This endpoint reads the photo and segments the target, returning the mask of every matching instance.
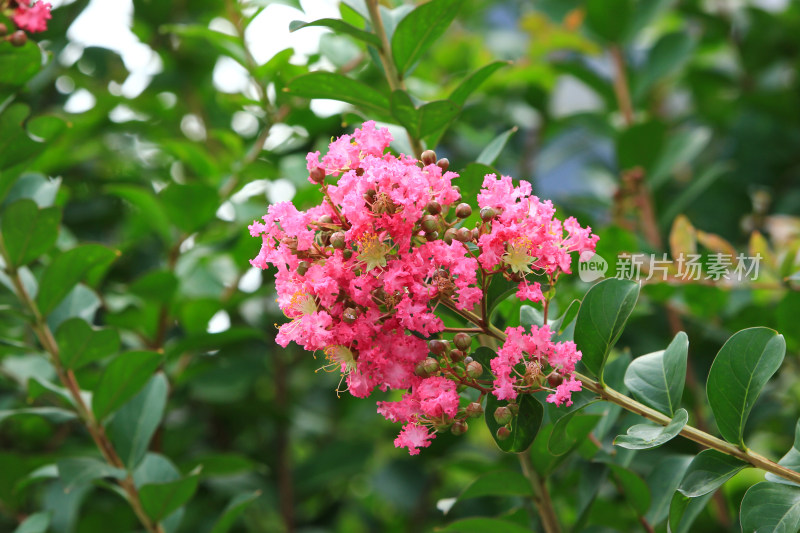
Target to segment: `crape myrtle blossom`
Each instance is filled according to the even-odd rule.
[[[47,20],[51,19],[51,3],[40,1],[32,4],[29,0],[17,0],[17,6],[11,18],[19,28],[33,33],[42,32],[47,29]]]
[[[481,217],[471,230],[466,224],[472,211],[453,182],[459,177],[429,150],[419,160],[386,152],[392,136],[369,120],[353,133],[334,140],[325,155],[315,152],[306,157],[310,181],[319,185],[324,197],[320,204],[302,212],[287,202],[270,205],[267,214],[249,227],[252,237],[261,237],[261,250],[251,263],[262,269],[274,266],[278,304],[289,321],[279,326],[275,342],[285,347],[291,341],[326,357],[322,369],[341,372],[345,390],[358,397],[367,397],[376,389],[406,391],[398,401],[378,401],[378,412],[389,420],[405,425],[394,443],[414,454],[430,444],[437,431],[466,432],[466,418],[481,415],[480,401],[487,393],[512,402],[520,394],[548,389],[548,402],[569,405],[571,393],[581,389],[573,373],[581,354],[571,342],[553,342],[550,328],[508,328],[506,341],[490,363],[492,376],[484,376],[481,364],[468,355],[472,339],[469,334],[447,328],[440,312],[445,306],[457,314],[474,316],[485,308],[484,296],[493,276],[500,276],[517,285],[517,298],[537,302],[544,299],[540,284],[531,279],[534,275],[553,283],[560,273],[570,273],[571,252],[593,251],[597,238],[571,218],[560,222],[551,203],[533,196],[528,181],[515,187],[509,177],[486,176],[477,199]],[[469,386],[481,392],[479,402],[470,402],[459,394]]]

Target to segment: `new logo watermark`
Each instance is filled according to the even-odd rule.
[[[592,282],[603,277],[608,269],[608,262],[600,256],[590,251],[586,251],[581,254],[579,264],[578,273],[581,280],[585,282]]]

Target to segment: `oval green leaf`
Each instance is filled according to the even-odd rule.
[[[401,20],[394,31],[391,44],[393,58],[399,74],[401,77],[419,60],[422,55],[446,30],[454,18],[462,2],[458,0],[434,0],[417,7]]]
[[[296,77],[290,81],[286,89],[291,94],[302,97],[311,98],[333,99],[353,104],[358,106],[368,113],[375,113],[385,117],[388,113],[390,105],[387,97],[377,90],[359,81],[334,73],[318,71]]]
[[[721,434],[727,441],[739,445],[743,445],[744,428],[749,414],[764,386],[781,365],[785,354],[785,342],[783,336],[770,328],[757,327],[743,330],[730,337],[720,350],[710,368],[706,389],[709,403]]]
[[[368,32],[358,28],[340,19],[326,18],[310,22],[305,22],[297,20],[291,22],[289,26],[290,32],[293,32],[303,28],[316,26],[327,27],[339,33],[347,34],[366,43],[370,44],[380,49],[381,45],[380,39],[373,33]]]
[[[40,281],[37,302],[41,313],[46,315],[55,308],[80,281],[92,278],[97,269],[104,269],[118,256],[118,252],[97,244],[86,244],[72,249],[59,255],[45,270]]]
[[[191,475],[184,478],[164,483],[147,484],[142,486],[139,491],[142,506],[148,516],[155,521],[159,521],[189,501],[196,491],[199,479],[198,475]]]
[[[800,488],[768,482],[761,482],[751,487],[746,493],[741,503],[740,518],[742,530],[746,532],[771,533],[788,533],[800,531]]]
[[[639,284],[633,281],[611,278],[602,281],[591,287],[584,297],[577,315],[574,337],[576,345],[582,351],[582,363],[591,373],[602,381],[602,372],[611,349],[620,335],[637,301],[639,292]]]
[[[147,384],[143,389],[117,411],[109,426],[109,432],[118,454],[128,468],[134,468],[145,456],[152,438],[160,424],[166,408],[169,386],[165,374],[158,372]]]
[[[688,336],[683,332],[679,332],[675,337],[666,350],[655,352],[638,357],[631,363],[626,371],[624,381],[625,385],[637,400],[665,414],[673,416],[679,407],[685,381],[688,351]]]
[[[627,434],[616,437],[613,444],[628,449],[647,449],[660,446],[677,436],[684,427],[688,421],[688,412],[684,409],[678,409],[675,415],[668,425],[662,426],[651,424],[638,424],[631,427],[627,430]]]
[[[795,430],[795,438],[793,446],[780,460],[778,464],[786,467],[797,472],[800,472],[800,421],[798,421]],[[765,477],[769,481],[777,483],[781,483],[798,486],[797,484],[772,473],[768,472]]]
[[[8,258],[14,267],[26,265],[48,251],[53,245],[57,239],[61,217],[61,210],[57,207],[51,207],[40,209],[34,201],[29,199],[23,199],[15,202],[5,209],[0,226]]]
[[[85,321],[78,317],[74,317],[67,320],[60,325],[55,335],[56,340],[59,347],[59,354],[61,362],[65,368],[76,369],[117,352],[120,347],[120,339],[116,330],[108,328],[101,329],[92,327]]]
[[[680,493],[690,498],[696,498],[714,491],[741,470],[750,465],[736,458],[712,449],[708,449],[699,453],[691,462],[678,489]]]
[[[92,408],[97,419],[101,420],[116,410],[142,389],[161,363],[163,355],[153,352],[139,351],[125,353],[114,359],[105,370],[95,391],[92,400]]]

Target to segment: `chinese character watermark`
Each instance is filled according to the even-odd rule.
[[[658,254],[634,254],[622,253],[616,258],[614,278],[641,281],[715,282],[719,283],[753,281],[757,280],[762,257],[760,253],[750,256],[741,253],[735,255],[718,252],[704,256],[700,254],[680,254],[671,260],[666,253]],[[592,282],[604,276],[609,266],[607,261],[598,255],[590,252],[586,252],[581,255],[578,271],[581,281]]]

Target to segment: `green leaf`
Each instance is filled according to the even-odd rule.
[[[692,458],[691,456],[679,455],[672,455],[664,458],[657,463],[647,477],[646,481],[651,491],[652,499],[652,504],[645,517],[650,523],[655,525],[667,518],[671,501]]]
[[[530,483],[523,475],[518,472],[507,470],[500,470],[487,473],[479,477],[473,481],[461,492],[456,501],[486,496],[531,496],[531,487]]]
[[[663,185],[675,171],[686,165],[701,153],[711,139],[711,131],[706,128],[694,128],[675,133],[669,135],[658,159],[653,165],[653,169],[645,178],[653,189],[657,189]]]
[[[75,419],[77,415],[75,412],[60,408],[52,407],[34,407],[30,408],[25,408],[10,410],[0,410],[0,423],[7,418],[15,416],[26,415],[38,416],[55,423],[59,423]]]
[[[173,25],[164,25],[160,28],[162,32],[171,32],[183,38],[196,40],[202,46],[215,49],[219,53],[231,57],[243,66],[248,67],[248,61],[243,42],[239,37],[220,32],[201,25],[171,24]]]
[[[800,488],[786,485],[767,482],[762,482],[753,486],[746,492],[741,504],[740,517],[742,530],[747,532],[756,531],[760,533],[788,533],[800,530]]]
[[[639,76],[635,78],[632,91],[635,99],[643,97],[648,89],[659,81],[680,69],[690,57],[695,44],[688,33],[679,32],[666,34],[659,39],[650,51],[647,59],[643,64],[643,69]]]
[[[742,469],[747,468],[748,464],[736,458],[712,449],[706,449],[701,452],[693,459],[684,475],[678,491],[687,497],[694,498],[713,492]]]
[[[615,464],[609,464],[610,468],[627,500],[636,512],[638,516],[643,516],[649,509],[651,502],[651,497],[650,490],[644,480],[632,471]]]
[[[58,461],[57,466],[58,472],[67,493],[78,486],[86,484],[96,479],[105,478],[123,479],[127,476],[127,472],[123,469],[114,467],[104,461],[90,457],[80,457],[78,458],[69,458]]]
[[[485,346],[481,346],[471,352],[470,354],[473,358],[473,360],[477,361],[483,366],[484,372],[488,373],[491,377],[491,368],[490,363],[491,359],[496,358],[496,353],[492,349]]]
[[[628,170],[638,166],[644,168],[645,172],[649,171],[659,155],[665,136],[665,127],[663,123],[658,121],[651,121],[633,125],[622,132],[616,142],[618,166],[620,170]]]
[[[782,457],[778,463],[780,465],[795,471],[800,472],[800,419],[795,427],[795,437],[793,447]],[[783,483],[793,485],[797,484],[774,474],[767,472],[766,475],[766,480],[777,483]]]
[[[159,197],[163,203],[167,216],[178,228],[187,233],[195,232],[207,225],[215,217],[220,201],[218,194],[214,188],[199,183],[185,184],[172,183],[161,192]]]
[[[381,92],[359,81],[334,73],[318,71],[296,77],[290,81],[286,89],[292,95],[309,98],[333,99],[353,104],[362,108],[365,112],[378,114],[382,116],[388,115],[390,106],[389,99]]]
[[[121,459],[128,468],[135,468],[146,454],[151,440],[157,429],[163,417],[167,402],[169,385],[164,374],[160,372],[153,376],[141,391],[118,410],[109,426],[109,430],[116,449]]]
[[[366,43],[374,46],[379,49],[381,48],[381,42],[376,34],[362,30],[340,19],[326,18],[310,22],[305,22],[296,20],[291,22],[289,26],[290,33],[306,27],[319,26],[330,28],[339,33],[347,34]]]
[[[78,317],[88,322],[92,322],[101,303],[95,292],[84,285],[80,284],[73,288],[61,302],[51,312],[47,318],[47,323],[51,330],[55,331],[66,320],[73,317]]]
[[[743,330],[736,333],[723,345],[711,366],[706,387],[709,403],[722,436],[731,443],[742,445],[745,425],[749,414],[763,387],[780,366],[785,354],[785,342],[783,336],[770,328],[757,327]]]
[[[392,93],[391,104],[392,115],[408,132],[414,138],[418,139],[445,127],[460,113],[460,108],[451,102],[446,100],[431,102],[416,108],[407,93],[401,90],[397,90]]]
[[[630,0],[587,0],[586,5],[586,25],[596,34],[607,41],[615,43],[619,43],[626,34],[630,22],[632,18],[633,10]]]
[[[113,360],[105,370],[94,393],[92,402],[93,412],[100,421],[117,409],[141,389],[160,365],[162,360],[161,354],[144,351],[135,351],[122,354]]]
[[[627,434],[616,437],[613,444],[628,449],[647,449],[657,447],[667,442],[679,434],[688,421],[688,412],[684,409],[678,409],[674,417],[667,426],[662,426],[651,424],[638,424],[631,427],[627,430]]]
[[[478,517],[474,518],[468,518],[459,520],[437,530],[442,532],[465,533],[495,533],[499,532],[506,533],[530,533],[531,530],[516,523],[494,518],[489,518]]]
[[[4,100],[8,89],[23,85],[29,80],[40,70],[42,63],[42,52],[36,42],[29,40],[22,47],[15,47],[5,40],[0,43],[0,99]]]
[[[476,162],[480,164],[493,165],[504,148],[510,138],[518,129],[515,125],[514,127],[500,134],[488,144],[486,146],[476,159]]]
[[[58,346],[61,363],[66,367],[74,370],[92,362],[101,359],[118,351],[120,347],[120,339],[116,330],[108,328],[101,329],[92,327],[86,322],[80,318],[75,317],[67,320],[60,325],[55,335]]]
[[[574,337],[576,345],[582,351],[582,362],[588,370],[603,381],[602,374],[609,352],[619,337],[638,299],[639,287],[638,283],[628,280],[610,278],[593,285],[586,294],[577,315]]]
[[[687,533],[694,521],[715,493],[713,491],[696,498],[689,498],[677,491],[674,495],[670,505],[668,518],[669,522],[669,533]]]
[[[51,513],[45,511],[43,512],[38,512],[30,515],[15,529],[13,533],[46,533],[50,525],[51,519]]]
[[[236,496],[231,500],[214,526],[210,533],[227,533],[244,510],[261,495],[261,491],[256,491],[251,493],[243,493]]]
[[[685,381],[688,353],[688,336],[683,332],[678,332],[666,350],[651,353],[634,359],[626,371],[624,381],[625,385],[637,400],[665,414],[673,416],[679,408]]]
[[[197,489],[199,478],[198,474],[192,474],[184,478],[169,482],[146,484],[139,488],[139,493],[142,506],[148,516],[155,521],[160,521],[190,500]]]
[[[396,27],[391,41],[392,55],[400,77],[402,77],[420,58],[423,54],[446,30],[455,17],[461,5],[461,0],[433,0],[417,7],[402,19]]]
[[[603,415],[595,414],[583,414],[580,412],[594,401],[574,409],[557,420],[554,424],[550,438],[547,444],[548,451],[555,456],[565,455],[576,447],[588,435],[601,419]]]
[[[5,201],[6,205],[21,199],[28,199],[32,200],[41,208],[45,208],[53,206],[62,181],[61,178],[51,179],[39,173],[30,172],[22,175],[15,182],[9,191]]]
[[[529,394],[521,395],[517,400],[519,407],[518,415],[512,419],[510,436],[504,440],[497,440],[496,433],[500,426],[495,420],[493,415],[497,407],[504,406],[509,402],[497,400],[493,394],[488,394],[485,409],[485,418],[487,426],[499,448],[504,451],[517,453],[525,451],[529,448],[539,430],[544,413],[544,409],[541,403]]]
[[[10,205],[3,213],[1,225],[3,239],[11,264],[16,267],[26,265],[48,251],[54,244],[58,236],[61,213],[60,207],[52,207],[40,209],[34,201],[29,199],[22,199]]]
[[[115,184],[105,188],[106,192],[129,202],[138,218],[148,224],[159,236],[166,243],[170,242],[170,221],[165,210],[152,191],[146,188],[132,185],[127,185]]]
[[[467,98],[484,82],[495,72],[501,68],[513,64],[509,61],[495,61],[479,69],[468,76],[453,90],[448,99],[457,105],[462,106],[466,103]]]
[[[57,256],[44,272],[41,278],[37,300],[41,313],[47,315],[56,307],[79,282],[90,278],[96,268],[105,268],[118,257],[118,252],[97,244],[85,244],[72,249]]]

